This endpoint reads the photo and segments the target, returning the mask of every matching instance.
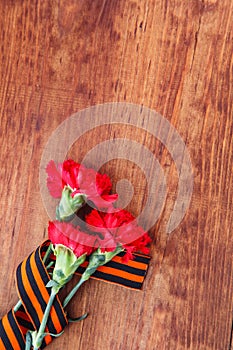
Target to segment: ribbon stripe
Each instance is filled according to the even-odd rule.
[[[33,304],[31,300],[31,296],[29,297],[25,289],[22,277],[22,273],[21,268],[22,263],[17,267],[16,277],[18,292],[20,298],[25,308],[25,310],[31,321],[35,330],[40,325],[40,321],[38,317],[37,313]]]
[[[130,280],[125,279],[121,277],[112,275],[111,274],[107,274],[104,272],[97,271],[96,274],[96,279],[103,279],[111,283],[111,282],[114,283],[128,287],[134,289],[140,289],[141,287],[141,283]]]
[[[23,311],[17,311],[15,314],[16,319],[19,324],[21,329],[23,330],[23,331],[24,336],[26,334],[25,331],[29,330],[33,331],[34,329],[34,328],[27,315],[25,311],[25,310]]]
[[[67,319],[63,309],[60,301],[58,297],[56,297],[53,304],[51,311],[51,318],[52,318],[54,322],[54,327],[56,328],[55,332],[50,330],[51,333],[60,333],[67,324]],[[44,298],[47,293],[47,303],[49,299],[49,295],[48,290],[52,290],[50,288],[46,288],[46,284],[49,282],[50,278],[46,270],[42,261],[41,256],[38,248],[35,253],[35,262],[40,272],[40,275],[43,280],[43,284],[41,284],[42,292],[42,296],[43,294]],[[39,280],[39,277],[35,280]],[[35,271],[34,268],[33,271]]]
[[[9,339],[7,334],[4,325],[3,326],[4,318],[7,316],[3,316],[5,317],[0,321],[0,331],[2,343],[4,346],[3,350],[4,349],[11,350],[14,350]],[[9,336],[10,338],[10,333]]]
[[[13,333],[14,331],[15,339],[15,344],[18,343],[19,347],[20,350],[23,345],[24,347],[24,338],[20,329],[15,318],[15,316],[13,310],[11,310],[8,314],[8,316],[9,326],[12,327]]]
[[[121,261],[121,257],[124,256],[124,253],[120,253],[119,255],[115,257],[109,262],[105,265],[98,268],[92,276],[93,279],[103,280],[112,283],[124,286],[133,289],[141,289],[146,275],[150,259],[150,256],[142,256],[134,253],[134,260],[131,260],[126,263]],[[78,268],[76,274],[81,275],[84,271],[88,264],[87,260]]]
[[[39,326],[40,326],[47,303],[46,303],[44,298],[43,298],[39,283],[39,281],[35,279],[31,266],[31,260],[34,258],[33,254],[32,254],[30,259],[27,260],[26,265],[26,272],[31,286],[35,296],[37,299],[40,306],[40,310],[42,311],[42,318],[40,319]],[[47,322],[46,332],[56,333],[56,329],[52,321],[50,315]],[[49,295],[46,289],[46,293],[48,296],[47,301],[48,303]]]
[[[0,330],[1,340],[0,345],[1,343],[1,347],[0,349],[13,350],[19,350],[24,349],[25,344],[24,341],[23,335],[13,315],[13,310],[11,310],[4,316],[0,322]]]
[[[140,276],[144,276],[145,274],[145,270],[140,269],[132,267],[127,265],[119,264],[119,263],[114,261],[110,261],[108,264],[108,267],[111,267],[118,270],[126,271],[126,272]]]

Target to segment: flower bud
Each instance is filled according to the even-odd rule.
[[[56,261],[55,266],[53,271],[52,282],[51,286],[56,294],[59,290],[61,288],[70,280],[77,269],[85,260],[86,258],[86,254],[81,255],[83,256],[78,257],[74,254],[72,250],[65,246],[61,244],[57,244],[53,249],[54,254],[56,257]]]
[[[84,194],[76,193],[73,197],[72,194],[73,190],[68,186],[65,186],[62,192],[62,196],[60,201],[56,209],[56,219],[60,221],[68,221],[72,220],[76,212],[82,207],[86,200],[86,196]]]

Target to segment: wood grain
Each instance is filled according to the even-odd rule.
[[[232,136],[233,132],[232,115],[233,90],[232,85],[232,1],[226,0],[172,0],[124,1],[78,0],[55,1],[1,0],[0,5],[0,109],[1,165],[0,169],[1,223],[0,315],[4,314],[17,300],[14,278],[14,272],[19,262],[45,238],[48,218],[41,199],[39,185],[39,167],[43,150],[50,135],[61,122],[77,111],[98,103],[124,101],[146,106],[156,110],[169,120],[185,141],[191,156],[194,175],[194,190],[189,210],[179,227],[170,235],[165,234],[165,227],[177,194],[177,175],[174,163],[165,147],[157,140],[143,130],[135,132],[132,128],[115,126],[94,131],[72,147],[69,154],[79,160],[99,141],[120,136],[131,138],[148,147],[159,161],[167,177],[168,193],[165,210],[150,233],[153,239],[152,260],[143,291],[137,292],[98,281],[89,281],[82,289],[70,308],[73,317],[89,310],[90,315],[84,322],[69,326],[64,335],[49,346],[49,349],[96,349],[157,350],[166,349],[224,350],[232,348],[233,273],[232,258],[233,247],[232,234]],[[129,208],[135,215],[139,214],[144,198],[144,179],[139,170],[123,161],[117,160],[105,165],[104,170],[110,174],[114,182],[126,176],[135,185],[135,197]]]

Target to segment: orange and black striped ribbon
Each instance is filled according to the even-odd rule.
[[[150,257],[146,255],[134,253],[134,259],[127,262],[123,262],[121,258],[123,257],[124,253],[120,253],[119,255],[115,257],[109,262],[105,265],[98,268],[97,270],[92,276],[93,279],[98,279],[106,281],[112,283],[117,284],[134,289],[141,289],[146,275],[150,259]],[[77,270],[76,274],[80,275],[84,272],[86,267],[88,264],[88,258]],[[48,241],[44,243],[42,255],[43,257],[45,253],[50,242]],[[53,256],[52,259],[56,259]]]
[[[51,288],[47,288],[46,286],[50,279],[45,266],[42,260],[41,251],[44,245],[42,245],[18,266],[16,274],[16,280],[18,293],[23,305],[16,313],[12,310],[6,315],[2,319],[0,322],[0,350],[25,350],[25,336],[28,330],[38,330],[43,317],[44,312],[50,296]],[[46,333],[59,334],[68,323],[67,319],[61,304],[57,295],[54,303],[47,324]],[[41,348],[42,349],[52,341],[52,337],[48,334],[44,339]]]
[[[0,350],[25,350],[25,337],[28,330],[38,330],[43,317],[44,312],[50,296],[50,288],[45,287],[49,281],[50,277],[42,259],[51,241],[46,241],[18,266],[16,274],[17,290],[22,303],[21,307],[16,313],[12,310],[0,320]],[[135,289],[141,289],[148,267],[150,257],[138,254],[135,254],[135,259],[125,263],[121,260],[122,253],[112,259],[109,263],[104,266],[99,267],[92,277],[98,279]],[[64,328],[68,322],[60,301],[57,295],[54,303],[47,324],[46,333],[59,334]],[[48,334],[44,339],[41,350],[52,341],[52,337]],[[76,272],[80,275],[84,271],[89,262],[85,262]],[[50,259],[55,259],[52,255]]]
[[[99,267],[95,273],[93,274],[92,278],[97,279],[104,280],[108,282],[118,284],[128,288],[137,289],[141,289],[144,281],[150,259],[149,257],[144,255],[134,254],[134,260],[131,260],[126,263],[123,262],[121,258],[124,253],[120,253],[119,255],[113,258],[110,262],[103,266]],[[88,262],[84,262],[77,270],[77,274],[82,274],[85,270],[85,268],[88,264]]]

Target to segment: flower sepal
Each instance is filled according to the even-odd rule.
[[[60,221],[68,221],[72,220],[75,215],[76,212],[85,204],[86,200],[86,198],[85,194],[76,193],[74,196],[72,196],[73,190],[70,186],[65,186],[62,192],[62,195],[59,203],[56,209],[56,219]]]
[[[124,250],[122,247],[123,246],[118,246],[112,251],[107,251],[103,252],[102,253],[101,248],[99,248],[91,254],[90,258],[89,263],[85,271],[82,276],[84,278],[87,280],[96,270],[98,267],[104,265],[111,260],[112,260],[112,258]]]
[[[56,261],[55,266],[53,272],[52,279],[47,286],[48,287],[52,287],[52,290],[56,293],[70,280],[77,269],[85,260],[86,258],[86,254],[84,254],[79,257],[77,257],[71,249],[61,244],[57,244],[52,248],[55,256],[56,256]]]

